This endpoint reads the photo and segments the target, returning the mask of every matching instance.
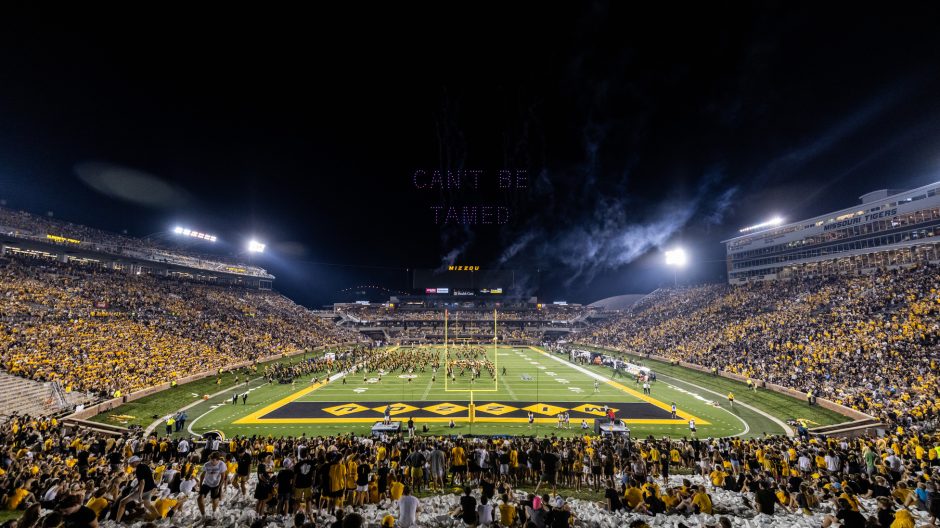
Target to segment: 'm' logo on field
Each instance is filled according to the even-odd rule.
[[[477,406],[476,409],[479,412],[483,412],[488,414],[497,415],[497,416],[518,410],[518,408],[512,406],[495,403],[489,403]]]
[[[396,415],[411,412],[418,409],[417,407],[403,403],[394,403],[390,405],[391,409],[390,411],[390,415]],[[372,408],[377,412],[384,413],[386,409],[386,406]]]
[[[369,410],[368,408],[358,404],[352,403],[345,404],[324,408],[323,411],[334,415],[335,416],[344,416],[350,414],[358,413]]]
[[[424,407],[423,409],[430,412],[441,415],[448,415],[466,411],[468,407],[460,405],[448,403],[440,403],[432,406]]]
[[[599,406],[590,404],[586,404],[570,409],[573,411],[600,416],[605,416],[604,410],[603,406]],[[620,409],[610,407],[617,413]]]
[[[527,407],[523,408],[523,410],[532,412],[537,414],[541,414],[547,416],[554,416],[569,409],[565,408],[543,403],[537,403],[539,404],[534,404]]]

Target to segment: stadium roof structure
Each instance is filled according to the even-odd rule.
[[[940,184],[940,180],[914,189],[905,190],[889,189],[878,189],[859,196],[859,204],[851,206],[835,211],[818,215],[807,219],[799,220],[773,226],[766,229],[742,234],[721,241],[722,244],[749,238],[762,238],[772,234],[789,232],[795,227],[799,227],[803,224],[808,227],[816,223],[832,223],[840,216],[853,213],[858,214],[863,212],[870,204],[880,201],[895,199],[899,202],[912,202],[919,193],[925,193]]]
[[[626,310],[630,308],[649,294],[624,294],[622,295],[614,296],[596,301],[588,305],[589,308],[596,308],[604,310]]]

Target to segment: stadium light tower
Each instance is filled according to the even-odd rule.
[[[684,249],[680,248],[673,248],[675,249],[665,251],[665,264],[673,268],[674,274],[674,287],[677,287],[677,278],[678,270],[685,267],[688,262],[688,257]]]
[[[247,249],[249,253],[260,253],[264,252],[266,245],[257,241],[253,239],[248,242]]]
[[[177,226],[171,231],[176,235],[198,239],[213,242],[217,242],[217,236],[204,233],[193,230],[181,226]]]

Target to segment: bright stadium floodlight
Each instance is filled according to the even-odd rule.
[[[684,249],[680,248],[673,248],[675,249],[665,251],[665,264],[668,266],[673,268],[674,274],[674,287],[677,287],[677,280],[678,270],[685,267],[688,261],[688,257]]]
[[[667,266],[679,267],[680,268],[685,266],[688,260],[687,255],[683,248],[677,248],[665,251],[665,262]]]
[[[762,229],[767,228],[775,227],[784,224],[784,220],[781,216],[776,216],[766,221],[752,226],[746,227],[739,230],[740,233],[745,233]]]
[[[173,234],[195,238],[211,242],[217,242],[217,236],[211,235],[186,228],[180,226],[176,226],[173,230]]]
[[[255,240],[250,240],[248,243],[248,251],[252,253],[260,253],[264,252],[266,245]]]

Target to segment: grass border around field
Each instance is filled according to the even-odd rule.
[[[221,375],[222,383],[217,385],[217,376],[209,376],[160,391],[121,405],[88,418],[90,421],[126,427],[137,425],[145,428],[154,422],[154,416],[163,417],[175,412],[197,401],[204,395],[212,395],[223,391],[236,390],[240,391],[255,386],[265,381],[256,381],[246,386],[243,382],[243,368],[232,371],[226,371]],[[279,363],[290,363],[304,358],[305,354],[301,353],[285,357],[281,357],[258,364],[259,368]],[[346,348],[341,346],[308,353],[306,357],[317,357]],[[134,418],[122,423],[111,418],[114,416],[131,416]],[[254,380],[262,376],[261,372],[250,374],[249,379]],[[236,375],[240,376],[237,384],[233,381]]]
[[[610,355],[616,355],[640,365],[648,366],[660,377],[666,377],[671,381],[684,382],[717,392],[723,395],[729,392],[746,399],[748,404],[770,415],[782,420],[795,419],[804,419],[810,422],[810,426],[821,425],[830,425],[851,422],[853,418],[817,405],[809,406],[805,401],[767,389],[749,390],[745,383],[725,377],[717,376],[708,373],[658,360],[620,351],[590,345],[578,344],[578,347]],[[608,367],[592,367],[608,370]]]

